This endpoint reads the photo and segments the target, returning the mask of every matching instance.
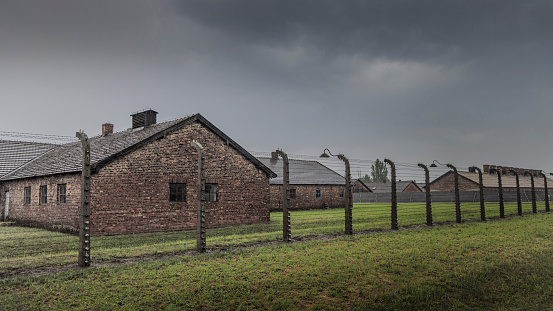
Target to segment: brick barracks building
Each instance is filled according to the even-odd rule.
[[[528,172],[534,176],[534,186],[536,191],[544,191],[544,178],[538,174],[542,171],[518,168],[497,166],[493,165],[484,165],[482,170],[483,174],[483,185],[484,189],[490,189],[497,190],[499,187],[497,174],[493,169],[499,170],[502,175],[502,187],[504,191],[516,191],[516,176],[510,171],[516,171],[519,175],[519,184],[521,190],[531,190],[531,176],[524,176],[524,172]],[[475,191],[479,190],[479,175],[473,168],[468,171],[458,171],[459,191]],[[448,171],[430,183],[430,187],[431,191],[454,191],[454,175],[453,171]],[[553,188],[553,180],[547,178],[548,190]]]
[[[206,224],[208,228],[245,224],[269,222],[269,179],[276,176],[271,170],[199,114],[184,118],[157,124],[155,111],[149,110],[132,115],[132,128],[124,131],[113,133],[113,124],[103,124],[102,135],[90,138],[92,175],[91,180],[91,230],[93,234],[107,235],[179,230],[195,228],[197,220],[198,153],[190,142],[197,141],[204,147],[206,188]],[[72,232],[77,231],[81,190],[82,151],[80,141],[57,146],[44,146],[40,154],[29,155],[24,164],[4,170],[0,176],[0,208],[2,219],[30,225]]]
[[[290,210],[307,210],[329,208],[344,208],[345,204],[345,178],[320,163],[316,161],[297,160],[289,159],[289,166]],[[260,157],[258,159],[278,175],[270,180],[270,207],[271,211],[282,211],[283,161],[274,152],[271,158],[264,158]]]

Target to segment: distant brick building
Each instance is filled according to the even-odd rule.
[[[318,162],[314,161],[297,160],[289,159],[289,168],[290,210],[306,210],[328,208],[344,208],[345,204],[345,178]],[[282,211],[282,189],[283,181],[282,179],[283,167],[282,161],[274,153],[272,158],[258,158],[261,162],[272,170],[278,176],[270,180],[270,207],[271,211]]]
[[[386,182],[365,182],[365,185],[374,193],[391,193],[392,185],[391,180]],[[396,182],[396,192],[422,192],[421,188],[413,181],[400,181],[402,180]]]
[[[528,172],[534,176],[534,186],[536,190],[544,191],[544,178],[538,175],[540,171],[536,170],[514,169],[518,174],[519,174],[519,184],[521,190],[531,190],[531,178],[528,176],[524,176],[524,172]],[[471,170],[470,172],[462,171],[458,171],[458,175],[459,191],[474,191],[479,190],[479,174]],[[430,191],[452,191],[455,189],[454,184],[454,175],[453,171],[449,171],[434,180],[430,184]],[[486,189],[498,189],[499,187],[497,173],[490,173],[490,168],[497,168],[497,167],[485,165],[483,172],[483,187]],[[502,170],[502,188],[506,191],[516,191],[516,177],[507,169],[513,169],[510,167]],[[553,187],[553,180],[547,178],[548,188]]]
[[[355,193],[359,193],[372,192],[372,191],[362,180],[358,179],[357,179],[353,181],[352,192]]]
[[[179,230],[195,228],[197,220],[197,151],[190,145],[194,139],[204,146],[206,187],[206,226],[210,227],[269,222],[269,178],[275,176],[273,172],[212,124],[199,114],[177,120],[156,124],[155,111],[150,110],[133,115],[132,129],[114,133],[112,125],[104,124],[102,136],[90,138],[92,170],[91,183],[91,233],[104,235]],[[1,210],[3,218],[31,225],[73,231],[77,229],[80,199],[81,143],[75,142],[49,149],[29,162],[0,177]]]
[[[483,173],[487,173],[489,174],[493,171],[491,170],[496,170],[500,171],[505,175],[511,175],[513,174],[509,172],[511,171],[515,171],[520,175],[524,175],[526,172],[531,174],[535,177],[539,177],[541,170],[532,169],[528,169],[511,167],[504,166],[490,165],[483,165]],[[469,168],[469,172],[473,172],[474,173],[475,172],[470,169]]]

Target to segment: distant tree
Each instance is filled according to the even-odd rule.
[[[359,177],[359,181],[360,180],[365,183],[370,182],[372,181],[370,176],[367,174],[363,175],[365,176]]]
[[[389,180],[387,176],[388,176],[388,171],[386,166],[385,163],[377,158],[373,165],[371,167],[372,170],[371,175],[372,182],[385,182]]]

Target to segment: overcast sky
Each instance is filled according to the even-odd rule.
[[[438,1],[232,0],[40,0],[0,0],[0,131],[24,132],[73,136],[81,128],[91,137],[100,133],[102,122],[114,123],[116,132],[130,127],[130,114],[148,108],[158,111],[158,122],[199,112],[249,151],[269,151],[279,148],[294,154],[319,155],[324,148],[357,159],[389,158],[406,163],[450,162],[463,169],[470,165],[496,164],[553,171],[553,138],[551,129],[553,110],[553,1]]]

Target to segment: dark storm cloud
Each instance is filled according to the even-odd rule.
[[[527,160],[536,168],[549,166],[548,150],[528,153],[525,149],[538,149],[553,143],[553,138],[535,139],[545,132],[553,109],[553,42],[551,38],[553,3],[549,1],[349,1],[313,0],[303,1],[229,0],[69,0],[21,1],[0,0],[0,101],[7,103],[0,120],[6,130],[39,131],[56,127],[56,131],[73,131],[81,126],[89,132],[97,132],[99,122],[114,121],[117,130],[124,129],[130,113],[149,107],[159,110],[160,121],[199,111],[247,148],[265,151],[280,147],[292,153],[320,154],[323,146],[359,158],[389,157],[414,163],[428,158],[470,164],[492,163],[517,166]],[[47,122],[58,117],[59,110],[73,116],[61,122]],[[87,119],[73,117],[87,110]]]
[[[334,1],[328,0],[294,1],[203,1],[177,1],[178,13],[219,34],[221,48],[203,51],[231,61],[240,67],[272,79],[277,83],[297,85],[316,89],[346,83],[372,64],[386,62],[411,63],[443,70],[443,75],[450,80],[456,74],[467,74],[441,101],[459,101],[472,105],[484,98],[487,105],[506,105],[501,96],[528,98],[519,93],[506,94],[515,89],[542,89],[545,81],[552,81],[553,62],[543,62],[553,54],[553,40],[550,40],[553,27],[553,3],[546,1]],[[481,93],[483,97],[467,98],[467,90]],[[432,97],[437,97],[441,91],[434,88]],[[495,99],[488,101],[486,93]],[[411,92],[409,98],[416,101]],[[420,79],[428,78],[422,74]]]
[[[180,10],[184,15],[210,27],[216,28],[235,39],[247,43],[266,45],[285,45],[304,44],[313,45],[332,56],[347,54],[375,58],[442,61],[451,59],[487,56],[504,48],[530,45],[533,51],[537,44],[551,48],[550,30],[553,25],[553,3],[546,1],[342,1],[322,0],[300,1],[196,1],[179,1]]]

